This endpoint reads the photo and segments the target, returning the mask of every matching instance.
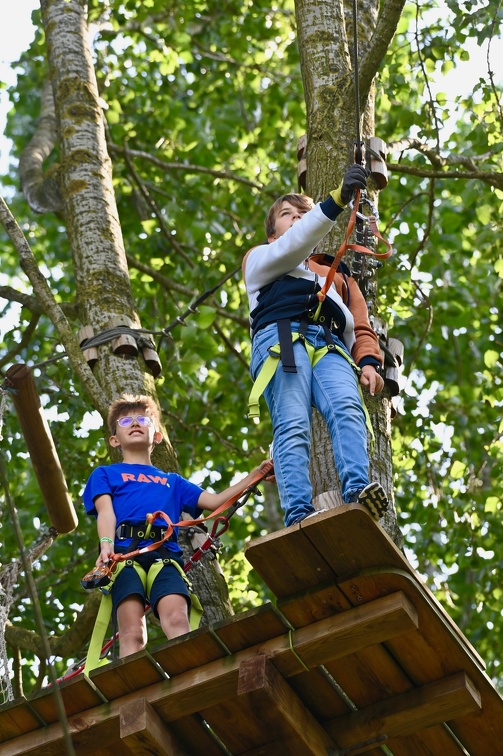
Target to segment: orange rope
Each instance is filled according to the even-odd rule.
[[[117,567],[118,562],[134,558],[135,556],[157,550],[163,543],[169,539],[175,527],[189,527],[195,525],[199,525],[203,522],[212,518],[220,514],[231,506],[246,493],[252,489],[260,482],[273,473],[273,463],[268,461],[254,477],[248,486],[235,494],[224,502],[206,517],[192,520],[183,520],[174,524],[167,514],[162,511],[157,511],[147,515],[147,520],[151,525],[157,518],[161,518],[167,523],[168,527],[162,539],[146,546],[124,554],[120,553],[115,553],[111,555],[109,563],[99,568],[95,568],[85,575],[81,582],[86,581],[98,574],[103,577],[107,576],[110,577]]]
[[[325,279],[325,283],[320,291],[317,295],[320,305],[325,300],[327,293],[331,286],[337,269],[343,257],[348,250],[356,251],[364,254],[371,255],[379,259],[386,259],[390,257],[393,251],[390,243],[383,238],[379,232],[376,219],[374,215],[370,216],[366,219],[370,226],[373,235],[387,246],[386,252],[382,253],[378,253],[362,245],[351,243],[349,241],[354,229],[356,222],[360,200],[360,189],[356,190],[354,202],[349,221],[345,237],[336,254]]]

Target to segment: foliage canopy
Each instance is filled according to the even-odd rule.
[[[263,219],[268,203],[284,190],[296,190],[296,146],[306,126],[293,0],[279,0],[274,6],[262,0],[193,0],[182,7],[171,0],[147,0],[143,3],[90,0],[89,21],[95,68],[106,118],[115,189],[134,297],[144,327],[155,333],[164,370],[156,386],[181,473],[203,485],[222,487],[266,456],[271,433],[266,412],[259,427],[246,420],[249,347],[245,296],[238,271],[244,251],[263,238]],[[501,299],[503,264],[500,245],[502,205],[501,159],[503,115],[494,72],[501,29],[500,5],[447,1],[440,15],[435,1],[408,5],[376,83],[376,131],[390,146],[390,183],[380,197],[380,213],[397,251],[379,275],[379,308],[393,336],[405,344],[404,385],[393,427],[395,498],[409,557],[483,657],[493,678],[501,679],[502,593],[501,583],[503,418]],[[2,234],[0,369],[20,360],[36,366],[37,383],[76,506],[90,469],[107,458],[100,416],[89,407],[64,358],[48,363],[62,351],[53,327],[37,305],[10,241]],[[4,194],[56,296],[78,331],[70,251],[63,224],[57,214],[34,215],[20,192],[16,162],[32,136],[39,113],[39,96],[47,70],[43,28],[39,22],[34,42],[19,61],[7,131],[13,143],[11,170],[3,178]],[[95,526],[79,511],[79,530],[59,540],[34,569],[49,633],[62,635],[74,620],[85,597],[75,580],[95,561]],[[236,612],[261,600],[267,593],[241,557],[244,540],[280,526],[275,497],[266,491],[267,506],[259,502],[235,518],[221,557]],[[8,402],[4,416],[2,453],[27,544],[48,521],[13,409]],[[435,91],[432,85],[470,59],[476,44],[488,50],[488,71],[469,89]],[[10,621],[16,627],[34,629],[26,591],[21,583]],[[18,557],[9,520],[2,511],[0,530],[3,564]],[[182,326],[174,322],[197,295],[213,287],[237,270]],[[33,651],[23,651],[25,685],[34,685]],[[56,152],[47,160],[46,169],[59,160]],[[169,337],[159,333],[173,324]]]

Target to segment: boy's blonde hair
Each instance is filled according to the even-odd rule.
[[[277,217],[282,205],[285,201],[289,203],[294,207],[300,210],[307,211],[314,207],[314,201],[306,195],[298,193],[290,193],[282,196],[275,201],[269,209],[266,217],[265,226],[267,239],[275,233],[275,226]]]
[[[118,418],[133,411],[138,411],[153,418],[155,430],[159,430],[160,424],[160,417],[158,408],[152,397],[145,395],[134,395],[126,393],[114,400],[110,407],[107,420],[110,431],[114,435]]]

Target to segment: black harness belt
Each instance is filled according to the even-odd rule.
[[[119,540],[131,539],[129,538],[137,539],[138,543],[142,540],[149,540],[154,541],[162,540],[168,528],[156,527],[152,527],[147,531],[147,524],[145,523],[138,525],[123,522],[116,528],[116,538]],[[173,533],[169,540],[175,540],[176,537],[174,533]]]

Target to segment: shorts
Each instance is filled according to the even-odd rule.
[[[121,602],[132,595],[138,595],[146,607],[149,603],[155,616],[159,618],[156,607],[159,600],[167,595],[176,594],[182,595],[186,597],[189,613],[191,603],[187,584],[175,566],[171,564],[164,565],[156,577],[152,585],[150,598],[146,596],[146,591],[138,574],[133,565],[126,564],[121,570],[114,582],[111,593],[114,612]],[[161,558],[157,552],[138,555],[134,560],[147,572],[152,565]],[[174,555],[168,557],[177,562],[183,569],[183,560]]]

